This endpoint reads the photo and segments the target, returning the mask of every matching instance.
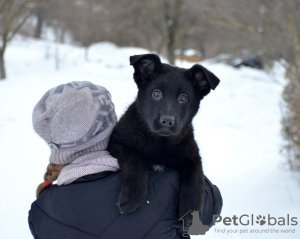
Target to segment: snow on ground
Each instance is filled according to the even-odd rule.
[[[297,217],[298,226],[258,225],[254,220],[254,225],[241,226],[218,224],[205,234],[204,238],[213,238],[217,236],[224,238],[299,238],[300,234],[300,188],[293,174],[288,171],[284,158],[280,153],[283,143],[280,133],[280,121],[281,117],[279,105],[282,86],[274,83],[273,78],[283,79],[281,71],[272,76],[261,71],[245,68],[237,69],[221,64],[211,64],[207,63],[205,65],[221,79],[221,84],[202,102],[200,110],[194,121],[196,139],[199,144],[204,166],[204,170],[209,179],[220,188],[224,202],[222,218],[247,215],[274,217],[280,220],[279,217]],[[135,48],[119,48],[110,43],[100,43],[91,47],[88,52],[88,61],[84,59],[85,52],[82,48],[56,44],[46,41],[39,41],[18,37],[9,47],[6,53],[8,79],[0,83],[0,183],[1,187],[0,206],[0,218],[1,238],[25,239],[32,238],[27,223],[27,217],[31,202],[35,201],[35,189],[42,179],[49,155],[49,148],[34,132],[31,125],[31,115],[34,105],[47,90],[62,83],[86,80],[104,86],[111,92],[119,117],[135,97],[137,89],[132,79],[133,70],[129,63],[129,55],[146,53],[147,50]],[[271,234],[271,229],[295,229],[295,231],[283,233],[273,231]],[[250,233],[251,229],[267,230],[263,232]],[[181,66],[190,67],[188,63],[178,62]],[[55,58],[59,59],[59,64],[55,64]],[[59,65],[59,71],[55,70],[55,65]],[[246,223],[247,216],[241,222]],[[227,230],[233,230],[229,235]],[[243,235],[239,230],[244,230]]]

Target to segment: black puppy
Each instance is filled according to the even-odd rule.
[[[161,63],[160,58],[154,54],[130,56],[130,63],[134,68],[134,79],[138,88],[138,94],[136,99],[121,118],[114,130],[111,137],[108,149],[112,155],[118,159],[121,169],[123,180],[119,197],[119,207],[122,213],[130,213],[141,207],[147,196],[147,182],[149,171],[158,165],[167,168],[174,168],[178,170],[180,179],[179,212],[180,217],[192,210],[201,210],[204,192],[204,176],[198,147],[194,139],[192,120],[198,111],[200,100],[219,84],[219,80],[216,76],[201,65],[195,65],[189,69],[184,69]]]

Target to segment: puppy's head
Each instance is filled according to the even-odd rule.
[[[161,136],[174,136],[180,134],[191,121],[196,114],[198,110],[200,102],[211,90],[216,88],[220,81],[214,74],[202,66],[197,64],[189,69],[175,67],[167,64],[163,64],[158,56],[154,54],[147,54],[145,55],[136,55],[130,57],[130,63],[134,68],[134,79],[139,90],[137,100],[136,100],[139,112],[143,120],[152,132]]]

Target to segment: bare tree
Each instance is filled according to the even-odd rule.
[[[175,55],[174,55],[176,39],[178,31],[179,20],[180,16],[180,12],[182,4],[182,0],[165,0],[157,2],[153,1],[151,2],[155,4],[151,6],[149,1],[144,0],[145,6],[149,19],[151,22],[153,27],[159,35],[162,42],[165,46],[167,50],[167,57],[170,63],[170,64],[174,64],[175,60]]]
[[[37,9],[34,15],[36,16],[36,24],[33,35],[36,38],[41,38],[42,31],[44,24],[45,18],[49,10],[50,9],[46,7],[48,6],[41,6],[41,7]]]
[[[80,42],[83,47],[85,47],[85,57],[88,61],[88,49],[90,45],[96,42],[103,40],[103,35],[105,35],[105,26],[109,24],[107,17],[108,17],[105,12],[105,5],[108,4],[107,1],[101,0],[103,1],[95,0],[85,0],[84,4],[76,5],[73,6],[73,10],[77,12],[75,16],[73,12],[69,11],[66,17],[68,24],[72,30],[73,37]],[[67,5],[70,6],[70,4]]]
[[[9,42],[13,39],[16,34],[29,18],[29,17],[33,15],[37,8],[52,0],[22,0],[24,1],[18,0],[0,0],[0,32],[1,36],[0,49],[0,79],[5,79],[6,75],[4,57],[5,51]]]
[[[288,81],[283,92],[283,98],[285,102],[285,114],[282,121],[283,127],[283,136],[287,139],[286,148],[288,150],[291,157],[289,162],[292,168],[299,171],[300,169],[300,28],[299,24],[300,18],[299,14],[300,10],[300,0],[291,0],[289,1],[285,0],[283,5],[284,11],[285,23],[287,31],[288,39],[287,45],[289,48],[286,53],[286,57],[288,60],[289,65],[287,73],[287,77]]]

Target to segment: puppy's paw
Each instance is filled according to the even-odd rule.
[[[139,189],[136,189],[128,188],[126,189],[121,191],[118,198],[118,202],[117,204],[122,215],[123,214],[127,214],[135,211],[140,207],[142,206],[148,194],[147,188],[143,190]]]

